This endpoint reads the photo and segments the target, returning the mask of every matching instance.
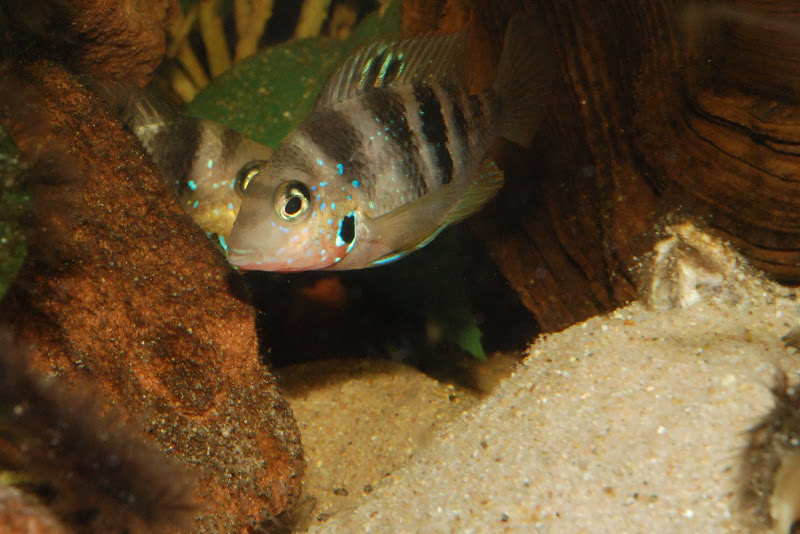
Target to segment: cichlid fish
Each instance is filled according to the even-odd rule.
[[[448,225],[460,221],[480,209],[503,185],[503,175],[487,157],[490,145],[499,135],[527,147],[545,108],[538,101],[546,91],[553,71],[548,61],[538,61],[545,48],[545,32],[530,14],[515,15],[508,27],[496,82],[480,94],[468,94],[463,79],[465,33],[412,40],[376,42],[357,51],[331,76],[309,116],[288,135],[270,159],[242,185],[245,195],[229,239],[229,262],[245,270],[296,271],[319,269],[358,269],[388,263],[426,245]]]
[[[242,184],[251,179],[253,173],[258,173],[272,153],[271,149],[252,140],[237,132],[212,121],[179,115],[171,106],[140,89],[118,85],[111,82],[98,82],[95,87],[118,111],[126,124],[142,143],[165,179],[175,191],[181,205],[197,224],[208,233],[218,236],[223,247],[230,232],[242,200]]]

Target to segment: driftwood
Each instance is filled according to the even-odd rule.
[[[471,51],[482,51],[474,61],[478,86],[491,78],[506,21],[520,8],[537,11],[550,32],[561,70],[550,93],[541,95],[552,108],[530,152],[502,145],[495,155],[506,170],[507,184],[496,203],[470,223],[520,297],[545,330],[557,330],[598,313],[605,312],[637,296],[637,272],[641,259],[658,237],[658,228],[667,218],[690,217],[731,242],[756,266],[783,283],[800,283],[800,109],[797,105],[800,85],[800,5],[786,0],[751,0],[711,3],[682,0],[568,0],[503,1],[492,4],[477,1],[460,3],[462,10],[472,11]],[[424,16],[417,11],[406,16],[406,29],[419,33]],[[430,16],[453,10],[453,1],[425,7]],[[411,11],[424,9],[413,2],[406,5]]]

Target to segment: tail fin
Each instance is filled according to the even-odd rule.
[[[527,13],[518,13],[510,20],[506,33],[504,47],[501,57],[497,77],[494,83],[494,88],[500,99],[502,107],[501,125],[501,136],[524,147],[529,147],[534,133],[546,111],[545,97],[549,92],[555,76],[556,66],[555,55],[546,28],[534,15]]]

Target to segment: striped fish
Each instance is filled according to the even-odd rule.
[[[181,116],[171,106],[140,89],[119,85],[112,82],[97,82],[95,88],[116,110],[133,133],[138,137],[160,171],[162,176],[175,191],[181,205],[197,224],[208,233],[218,236],[223,248],[241,204],[243,194],[242,185],[260,170],[273,153],[271,149],[213,121]]]
[[[545,108],[539,103],[553,70],[540,61],[545,32],[530,15],[519,14],[510,22],[495,84],[480,94],[468,94],[463,81],[465,33],[413,40],[375,42],[357,51],[332,75],[309,116],[283,140],[272,158],[243,185],[244,199],[230,236],[228,260],[234,265],[249,270],[296,271],[319,269],[357,269],[388,263],[426,245],[448,225],[461,220],[480,209],[502,187],[503,175],[487,157],[490,144],[500,136],[527,147]]]

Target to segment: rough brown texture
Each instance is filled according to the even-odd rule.
[[[68,523],[80,516],[91,517],[91,521],[79,522],[84,531],[101,533],[130,531],[133,524],[141,524],[147,531],[160,533],[188,527],[196,511],[194,477],[183,463],[143,438],[140,427],[126,423],[117,409],[110,408],[94,391],[92,384],[85,383],[66,388],[63,381],[53,380],[48,374],[31,367],[33,349],[13,341],[6,327],[0,328],[0,469],[20,474],[18,478],[48,488],[37,493],[51,496],[45,499],[52,513],[60,514]],[[29,490],[37,487],[29,484]]]
[[[4,76],[2,123],[32,166],[36,217],[29,253],[21,272],[0,308],[0,321],[12,322],[19,337],[37,344],[36,366],[52,372],[67,382],[93,381],[108,400],[144,424],[150,437],[201,472],[200,496],[206,507],[198,528],[229,533],[265,512],[278,513],[298,498],[303,461],[297,428],[269,373],[259,362],[254,314],[242,282],[200,230],[191,223],[135,140],[104,108],[102,104],[59,67],[41,61],[25,68],[20,76]]]
[[[88,74],[98,78],[111,78],[140,85],[145,84],[165,54],[168,23],[177,12],[178,0],[38,0],[34,2],[23,0],[8,0],[0,9],[0,36],[6,49],[16,49],[25,55],[46,56],[68,65],[76,72]]]
[[[473,90],[491,82],[508,19],[520,9],[534,10],[549,29],[559,67],[556,84],[541,99],[551,110],[528,151],[502,144],[494,154],[506,173],[506,185],[496,201],[469,223],[489,250],[506,277],[545,330],[558,330],[598,313],[605,312],[635,297],[638,260],[658,239],[654,228],[675,210],[702,218],[712,231],[732,241],[753,264],[783,282],[800,283],[800,179],[797,175],[800,133],[796,70],[800,10],[794,2],[778,0],[706,3],[689,0],[573,0],[503,0],[491,3],[461,0],[471,13],[470,44]],[[425,33],[420,21],[455,11],[452,0],[407,3],[403,21],[407,31]],[[434,27],[453,30],[446,20]]]

